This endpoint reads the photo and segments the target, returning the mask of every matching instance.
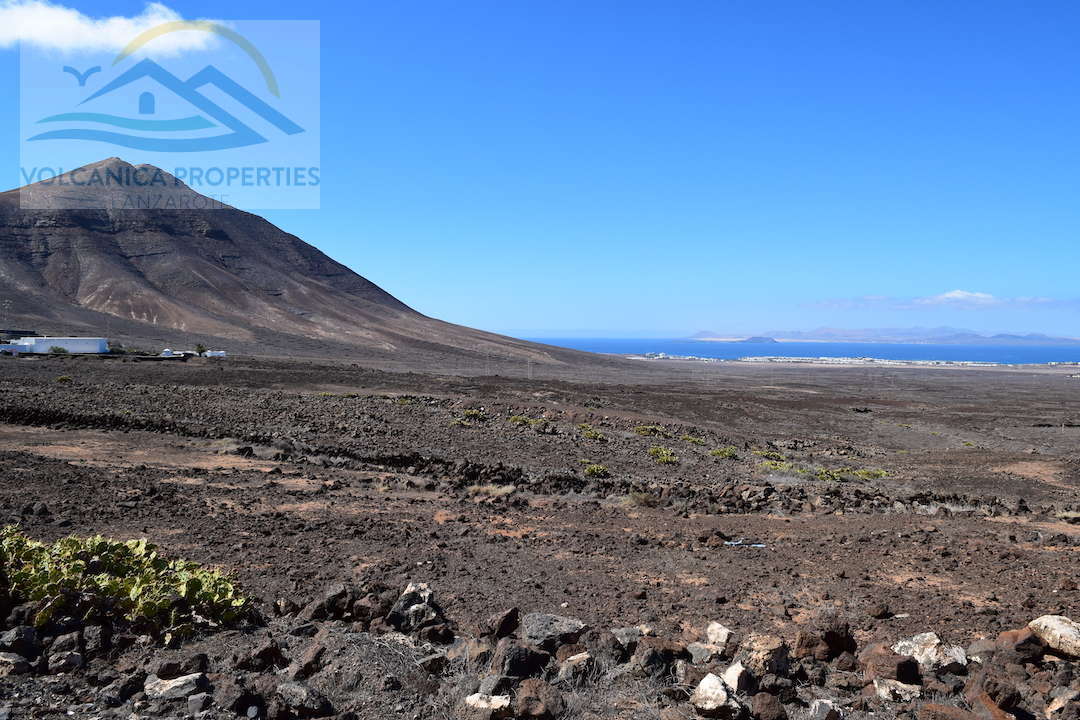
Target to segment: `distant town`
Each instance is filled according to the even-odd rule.
[[[701,362],[706,363],[769,363],[858,366],[863,365],[933,367],[1009,367],[1009,363],[982,361],[946,360],[906,360],[865,357],[799,357],[777,356],[749,356],[731,359],[713,358],[688,355],[677,355],[658,352],[626,356],[632,360],[656,361],[660,360]],[[1048,366],[1080,366],[1080,362],[1049,362],[1040,364]]]

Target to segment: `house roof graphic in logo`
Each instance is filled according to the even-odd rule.
[[[268,142],[265,137],[201,92],[203,87],[211,87],[227,96],[286,135],[300,134],[305,130],[212,65],[207,66],[186,80],[182,80],[148,57],[140,61],[82,101],[81,106],[124,89],[149,87],[172,96],[170,106],[182,105],[189,108],[189,114],[170,118],[155,117],[160,104],[154,91],[144,90],[138,97],[136,117],[97,112],[69,112],[43,118],[37,123],[79,123],[84,126],[51,130],[29,137],[28,141],[57,140],[77,140],[103,142],[124,147],[155,152],[194,152],[223,150]],[[256,60],[267,79],[271,93],[277,95],[276,83],[260,54]],[[137,38],[115,61],[120,61],[142,42]],[[205,133],[195,136],[177,137],[184,131]],[[204,132],[219,127],[221,132],[209,135]],[[196,27],[224,34],[210,27]]]

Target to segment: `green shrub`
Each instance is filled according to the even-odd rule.
[[[602,442],[606,440],[606,437],[599,431],[595,429],[588,423],[580,423],[578,428],[584,438]]]
[[[251,613],[251,604],[225,575],[188,561],[164,558],[147,540],[120,542],[98,536],[87,538],[67,537],[49,545],[31,540],[11,525],[0,531],[0,566],[6,569],[8,593],[18,602],[35,602],[39,608],[33,622],[40,627],[56,617],[70,615],[88,620],[99,619],[129,623],[140,632],[188,634],[200,624],[228,625],[240,621]]]
[[[648,453],[658,464],[676,464],[680,461],[671,449],[660,446],[653,446],[649,448]]]
[[[685,434],[681,436],[681,440],[696,445],[700,445],[702,446],[706,444],[706,440],[703,438]]]
[[[786,459],[781,453],[770,450],[752,450],[753,454],[768,460],[777,461],[782,461]]]
[[[69,384],[73,382],[72,377],[67,375],[62,375],[55,378],[55,382],[61,384]]]
[[[486,414],[481,410],[477,409],[466,409],[462,414],[464,419],[469,420],[473,420],[481,422],[486,421],[488,418]]]
[[[59,346],[51,346],[48,352],[51,354],[70,354],[66,348]]]
[[[889,476],[886,471],[879,469],[858,469],[853,472],[854,475],[860,479],[865,480],[870,480],[883,479]]]
[[[722,448],[716,448],[710,451],[711,456],[721,459],[738,459],[737,449],[733,446],[727,446]]]
[[[826,468],[818,468],[815,475],[818,480],[826,482],[839,482],[844,480],[844,471]]]
[[[797,472],[796,468],[789,462],[773,460],[766,460],[761,465],[762,468],[778,472]]]
[[[634,432],[640,436],[649,437],[657,437],[670,438],[671,434],[663,426],[657,425],[642,425],[634,427]]]
[[[604,478],[610,477],[610,472],[604,465],[598,464],[589,464],[584,469],[584,473],[587,477]]]

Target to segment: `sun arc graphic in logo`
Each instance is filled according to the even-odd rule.
[[[139,94],[137,118],[106,113],[77,111],[43,117],[37,123],[85,123],[96,127],[68,128],[46,131],[30,137],[28,141],[59,140],[97,141],[145,151],[182,153],[222,150],[264,143],[269,140],[201,92],[203,87],[211,87],[226,95],[286,135],[300,134],[305,130],[214,66],[209,64],[184,81],[151,59],[145,58],[82,100],[83,105],[145,79],[154,83],[191,107],[194,113],[183,117],[155,118],[157,103],[154,93],[147,91]],[[113,65],[117,65],[147,43],[164,34],[180,30],[196,30],[213,33],[229,39],[252,58],[263,77],[269,94],[280,97],[277,81],[266,60],[254,45],[234,31],[218,24],[200,21],[177,21],[163,24],[142,33],[126,46],[114,60]],[[218,126],[226,131],[219,134],[190,137],[174,137],[177,132],[210,130]],[[84,85],[87,80],[76,71],[73,75]],[[147,135],[128,134],[117,130],[151,133]],[[172,137],[153,136],[153,133],[173,134]]]

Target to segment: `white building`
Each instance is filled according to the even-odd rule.
[[[24,337],[5,344],[0,344],[0,351],[6,351],[16,353],[49,353],[51,348],[62,348],[71,354],[103,354],[109,351],[107,338],[79,337],[35,337]]]
[[[193,350],[174,350],[167,348],[160,353],[160,357],[178,357],[183,356],[194,357],[198,357],[199,353]],[[208,350],[202,353],[202,357],[218,357],[223,358],[227,356],[226,351],[220,350]]]

